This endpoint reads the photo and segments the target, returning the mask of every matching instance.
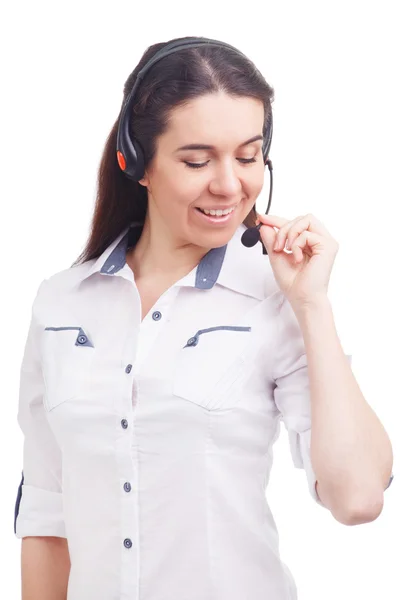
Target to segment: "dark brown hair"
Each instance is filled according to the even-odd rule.
[[[210,46],[192,48],[184,48],[163,58],[154,64],[144,77],[138,88],[130,122],[130,135],[136,138],[143,149],[146,168],[154,157],[157,138],[167,130],[170,111],[204,95],[221,91],[231,96],[256,98],[264,103],[264,118],[263,135],[266,136],[266,127],[275,91],[265,80],[251,60],[226,47]],[[118,164],[116,154],[116,142],[119,118],[123,104],[134,85],[137,74],[150,59],[169,42],[152,44],[144,53],[138,64],[125,82],[120,113],[107,138],[98,170],[96,202],[91,224],[91,231],[83,251],[72,266],[97,258],[131,221],[144,221],[147,209],[147,188],[125,176]],[[252,209],[243,222],[247,227],[254,226],[256,214]],[[191,39],[183,36],[169,41],[178,41]]]

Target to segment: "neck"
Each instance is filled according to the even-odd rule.
[[[209,250],[189,243],[184,244],[180,244],[172,238],[169,231],[161,225],[158,227],[153,224],[146,218],[140,238],[134,248],[127,253],[127,262],[135,275],[135,279],[146,279],[156,277],[160,279],[179,279],[191,271],[200,262],[203,257]]]

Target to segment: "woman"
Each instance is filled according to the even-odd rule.
[[[329,275],[339,245],[312,214],[291,220],[255,213],[255,202],[263,187],[273,90],[247,57],[231,48],[201,38],[198,46],[181,46],[153,63],[142,80],[138,73],[166,44],[151,45],[125,84],[123,106],[105,146],[99,172],[99,187],[91,233],[85,250],[74,265],[41,282],[34,303],[21,372],[19,422],[25,437],[23,476],[16,505],[16,536],[22,539],[22,586],[26,599],[125,600],[289,600],[297,597],[291,572],[280,559],[276,527],[264,495],[272,464],[272,447],[279,434],[281,419],[287,428],[294,465],[305,470],[311,496],[344,524],[374,520],[382,509],[383,491],[392,467],[391,444],[382,426],[363,398],[336,335],[327,295]],[[245,247],[241,236],[258,221],[262,244]],[[133,148],[121,148],[123,111],[128,113]],[[194,42],[198,38],[179,38],[167,44]],[[131,106],[128,101],[135,82],[139,84]]]

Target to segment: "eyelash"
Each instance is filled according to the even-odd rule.
[[[193,169],[199,169],[207,165],[209,161],[208,161],[204,163],[191,163],[187,161],[184,161],[186,167]],[[255,157],[250,159],[237,159],[240,161],[244,164],[254,163],[258,161]]]

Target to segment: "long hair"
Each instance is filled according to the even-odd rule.
[[[251,60],[226,47],[206,46],[191,48],[184,48],[157,61],[146,74],[137,91],[129,125],[131,135],[137,139],[143,150],[146,169],[155,155],[157,138],[167,130],[171,110],[203,95],[220,92],[236,97],[249,97],[261,100],[264,106],[264,119],[263,134],[265,139],[268,119],[275,91],[265,80]],[[138,72],[151,58],[169,42],[161,42],[148,47],[137,65],[124,84],[123,95],[120,112],[107,138],[98,169],[96,201],[91,223],[90,233],[83,251],[72,266],[97,258],[131,221],[144,221],[147,209],[147,188],[128,178],[120,169],[116,155],[116,142],[119,120],[124,102],[134,85]],[[252,209],[243,222],[248,228],[255,225],[255,213]],[[181,37],[169,41],[182,41],[191,38]]]

